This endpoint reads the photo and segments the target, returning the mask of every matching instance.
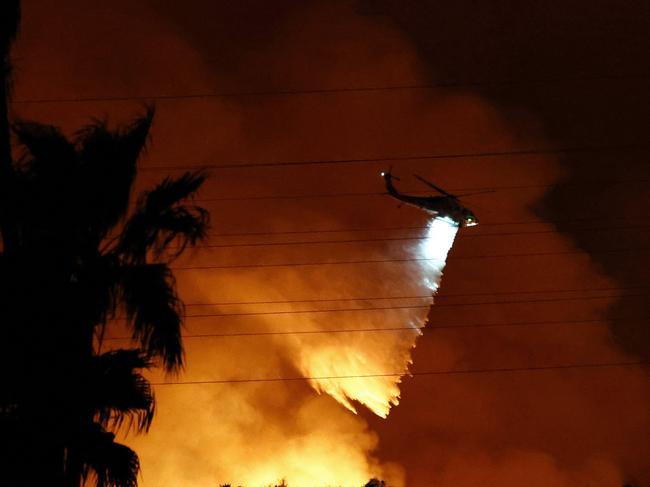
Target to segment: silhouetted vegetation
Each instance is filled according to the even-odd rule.
[[[146,146],[154,112],[150,109],[128,126],[112,130],[101,120],[81,129],[70,142],[56,127],[21,120],[13,125],[13,132],[24,153],[11,167],[12,181],[10,212],[2,221],[3,250],[0,254],[0,311],[4,335],[0,352],[3,386],[0,398],[0,424],[3,447],[10,451],[3,461],[4,485],[79,486],[82,480],[93,478],[98,486],[132,487],[137,485],[138,457],[131,449],[114,441],[114,433],[121,425],[139,432],[148,430],[154,415],[154,396],[141,371],[158,363],[168,372],[178,372],[183,364],[181,325],[183,310],[169,265],[189,245],[194,245],[205,236],[209,214],[199,206],[183,204],[204,183],[205,175],[191,172],[174,179],[169,178],[141,195],[133,208],[130,203],[138,160]],[[116,318],[123,318],[137,348],[99,353],[107,326]]]
[[[0,229],[4,235],[11,237],[7,224],[11,218],[10,204],[11,200],[11,193],[13,189],[11,163],[10,131],[7,105],[11,82],[11,72],[10,53],[11,47],[16,38],[19,26],[20,12],[20,0],[3,0],[0,4]],[[7,237],[3,237],[3,244],[4,248],[11,244],[11,238],[7,241]]]

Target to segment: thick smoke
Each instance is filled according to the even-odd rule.
[[[187,485],[203,485],[204,479],[223,479],[246,485],[262,485],[284,477],[294,485],[360,485],[372,476],[387,478],[395,485],[402,485],[402,476],[398,467],[379,463],[371,456],[378,440],[361,419],[349,414],[362,404],[381,417],[387,417],[391,406],[398,405],[400,374],[407,372],[411,350],[425,323],[432,292],[438,287],[446,257],[458,228],[444,220],[434,220],[396,254],[387,249],[373,250],[356,243],[349,252],[377,260],[395,257],[419,259],[408,264],[368,264],[361,268],[336,265],[297,270],[292,268],[246,271],[236,270],[217,276],[208,271],[182,271],[180,276],[183,289],[194,288],[189,295],[203,296],[203,302],[238,302],[264,292],[262,301],[275,301],[301,293],[334,301],[322,303],[204,306],[190,314],[226,314],[220,317],[197,317],[188,319],[188,334],[291,331],[376,330],[365,332],[333,333],[198,339],[187,338],[189,364],[185,376],[194,380],[291,377],[312,377],[311,386],[338,401],[346,410],[325,396],[318,396],[304,383],[280,382],[198,386],[171,386],[160,390],[161,407],[154,431],[134,444],[147,453],[152,443],[180,444],[184,446],[146,457],[147,472],[155,472],[156,484],[181,475]],[[355,309],[363,310],[301,314],[302,309]],[[349,301],[350,297],[372,297],[391,296],[395,299]],[[254,313],[258,310],[268,314],[232,316],[237,313]],[[377,378],[348,376],[378,374]],[[280,256],[288,260],[292,255],[281,251]],[[337,259],[349,258],[338,252]]]
[[[431,300],[425,297],[438,289],[447,255],[453,242],[457,229],[453,222],[443,219],[434,219],[426,228],[419,245],[410,247],[405,256],[415,261],[407,270],[400,268],[391,275],[385,271],[381,271],[381,279],[374,278],[377,271],[371,267],[368,272],[350,279],[357,271],[339,271],[339,278],[313,282],[309,287],[316,288],[321,282],[325,282],[324,291],[332,292],[326,286],[331,286],[342,300],[356,296],[360,288],[366,289],[369,296],[394,296],[398,299],[360,302],[362,308],[376,306],[378,310],[353,312],[352,316],[315,318],[299,321],[311,329],[359,329],[386,328],[389,322],[394,326],[411,327],[411,331],[407,330],[390,333],[361,333],[320,335],[316,340],[294,337],[291,343],[294,349],[289,355],[297,358],[297,365],[305,377],[327,377],[323,379],[313,379],[309,381],[318,392],[326,392],[351,411],[357,412],[352,400],[362,404],[383,418],[388,416],[390,407],[399,404],[399,375],[381,375],[386,374],[403,374],[411,361],[410,351],[425,322]],[[420,298],[399,299],[406,289],[413,289]],[[376,374],[376,377],[346,378],[350,376]],[[409,303],[416,303],[413,309],[408,309]]]
[[[385,478],[393,486],[463,485],[618,486],[624,466],[638,466],[647,451],[638,441],[639,431],[647,431],[647,380],[639,375],[620,377],[614,373],[594,376],[587,385],[580,376],[549,375],[541,382],[529,379],[441,377],[433,381],[405,376],[157,387],[158,411],[150,435],[127,438],[142,457],[144,487],[204,487],[228,482],[253,487],[286,478],[292,485],[361,485],[371,477]],[[294,241],[414,238],[419,240],[203,249],[177,263],[181,266],[432,258],[419,262],[177,271],[179,287],[187,303],[210,303],[394,297],[398,299],[188,307],[188,314],[228,314],[232,316],[188,318],[186,334],[309,331],[373,328],[410,328],[390,331],[197,338],[186,338],[188,368],[180,380],[343,376],[505,365],[592,357],[597,352],[619,358],[603,330],[534,331],[534,348],[525,332],[501,329],[463,333],[422,328],[456,230],[437,219],[428,228],[425,216],[384,196],[289,199],[240,199],[244,197],[383,192],[379,174],[390,162],[373,164],[217,170],[201,196],[214,215],[213,244],[277,243]],[[50,8],[37,1],[26,2],[22,49],[17,57],[16,97],[30,97],[191,92],[417,84],[426,82],[414,47],[385,19],[360,17],[348,2],[312,2],[274,11],[274,30],[237,45],[237,31],[227,40],[178,16],[158,17],[164,7],[114,1],[110,10],[88,11],[82,2]],[[336,95],[202,99],[160,103],[148,165],[175,165],[238,161],[307,160],[485,151],[544,145],[531,123],[509,124],[481,97],[454,91],[416,90]],[[393,170],[404,177],[404,190],[417,189],[406,180],[413,171],[429,177],[447,189],[553,183],[561,177],[554,160],[542,156],[525,162],[508,159],[403,162]],[[443,287],[471,291],[553,288],[560,279],[568,287],[611,286],[584,258],[572,258],[540,271],[517,265],[482,266],[471,260],[449,260]],[[20,106],[20,114],[76,129],[90,117],[108,113],[114,121],[137,111],[136,103]],[[499,193],[471,201],[481,221],[531,220],[528,208],[546,189],[524,193]],[[462,233],[453,254],[520,252],[533,241],[463,238]],[[483,321],[529,320],[531,305],[510,308],[481,308]],[[477,317],[453,307],[434,308],[430,325],[477,321]],[[385,231],[229,236],[225,234],[392,228]],[[582,311],[570,304],[555,306],[570,318],[597,318],[604,308]],[[195,2],[196,17],[219,19],[217,2]],[[294,312],[314,309],[391,308],[369,311]],[[571,246],[556,234],[546,244],[563,251]],[[46,40],[38,26],[47,22],[51,32]],[[235,313],[288,312],[274,315],[231,315]],[[526,411],[540,411],[544,414],[530,421]],[[144,173],[143,184],[161,175]],[[628,406],[621,416],[617,396]],[[596,441],[588,431],[603,431]],[[102,26],[91,21],[101,13]]]

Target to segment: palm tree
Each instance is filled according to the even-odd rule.
[[[2,230],[4,249],[11,249],[13,236],[9,204],[10,198],[10,191],[12,187],[12,170],[8,110],[8,96],[10,80],[10,65],[9,56],[12,45],[17,35],[20,17],[20,0],[3,0],[0,4],[0,230]]]
[[[2,164],[10,166],[10,159],[5,159],[5,156],[10,155],[9,150],[9,128],[7,116],[7,88],[9,84],[10,63],[9,58],[11,47],[16,38],[18,30],[20,17],[20,0],[4,0],[0,4],[0,110],[0,125],[2,132],[0,135],[0,158]]]
[[[127,449],[114,443],[111,430],[122,423],[107,422],[105,409],[120,418],[123,410],[111,400],[121,390],[113,389],[98,403],[88,403],[87,394],[99,378],[89,373],[98,359],[94,346],[95,339],[101,339],[110,320],[122,312],[146,364],[158,363],[168,372],[178,372],[184,363],[181,333],[183,306],[176,293],[174,279],[169,264],[188,246],[193,246],[207,235],[208,213],[202,208],[184,202],[193,196],[205,180],[205,174],[188,172],[176,178],[168,178],[139,197],[133,210],[129,212],[138,159],[145,150],[154,113],[150,107],[129,125],[111,130],[105,121],[96,121],[78,132],[71,142],[56,127],[30,122],[17,122],[13,127],[17,140],[26,150],[15,166],[15,187],[12,204],[16,234],[16,249],[9,255],[0,254],[0,309],[9,339],[0,359],[7,370],[21,370],[8,379],[9,386],[0,398],[0,405],[33,429],[26,437],[37,444],[43,458],[50,459],[48,485],[78,486],[81,479],[94,470],[98,485],[131,487],[137,460]],[[128,355],[114,355],[112,362],[125,361],[125,371],[145,367]],[[153,410],[144,403],[127,411],[145,411],[147,419],[139,428],[148,427]]]
[[[18,30],[20,15],[20,0],[4,0],[0,7],[0,58],[4,63],[8,58],[11,45],[16,37]]]
[[[94,331],[103,330],[109,317],[123,307],[134,337],[150,357],[160,359],[167,372],[178,371],[183,363],[180,329],[183,310],[175,291],[174,280],[169,265],[188,245],[192,246],[205,237],[209,214],[200,207],[182,203],[194,195],[206,179],[203,173],[186,173],[175,179],[167,178],[154,188],[141,195],[133,212],[129,213],[130,198],[135,177],[137,161],[145,148],[154,112],[150,108],[129,126],[110,131],[104,121],[98,121],[78,132],[73,142],[69,142],[55,127],[23,121],[14,125],[14,133],[27,152],[19,162],[17,175],[19,196],[15,206],[21,254],[32,264],[54,270],[56,285],[65,287],[50,290],[55,299],[74,300],[74,309],[64,305],[64,310],[84,331],[74,329],[74,337],[83,339],[84,353],[90,351]]]
[[[139,350],[118,350],[95,356],[89,372],[88,388],[84,396],[86,411],[94,413],[85,415],[86,422],[75,437],[75,442],[68,445],[68,453],[71,484],[79,485],[80,476],[84,482],[90,477],[94,477],[98,487],[136,487],[139,468],[138,456],[129,448],[114,441],[115,436],[112,430],[119,429],[126,421],[128,427],[140,432],[149,430],[153,417],[155,401],[150,385],[138,371],[151,365]]]

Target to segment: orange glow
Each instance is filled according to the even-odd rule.
[[[309,381],[317,391],[329,394],[352,412],[357,412],[352,400],[363,404],[380,417],[387,418],[391,407],[399,404],[399,392],[400,374],[406,373],[411,360],[410,351],[421,333],[419,328],[424,325],[428,312],[427,308],[419,307],[401,313],[402,325],[413,326],[413,333],[389,333],[362,335],[358,334],[343,337],[323,338],[317,341],[294,339],[298,365],[305,377],[341,377],[372,374],[398,374],[390,376],[334,379],[318,379]],[[439,288],[445,261],[458,229],[452,222],[444,219],[434,219],[429,224],[418,245],[410,247],[407,258],[418,259],[406,279],[419,284],[415,289],[418,295],[424,295]],[[356,319],[345,317],[345,328],[371,328],[367,314],[355,313]],[[417,304],[426,304],[431,301],[427,300]],[[402,304],[396,300],[396,305]]]
[[[187,319],[186,337],[187,367],[179,381],[324,377],[392,373],[396,376],[157,387],[157,415],[148,435],[127,437],[143,461],[142,487],[211,487],[226,483],[257,487],[286,478],[291,487],[359,487],[371,477],[383,478],[392,487],[520,486],[545,487],[647,485],[650,481],[650,384],[645,370],[555,371],[521,374],[408,376],[409,371],[470,369],[632,359],[610,332],[631,317],[647,316],[647,298],[632,298],[617,308],[617,299],[475,306],[492,298],[473,294],[537,290],[546,298],[553,290],[646,285],[648,256],[611,263],[624,254],[571,254],[530,258],[473,258],[529,252],[575,252],[583,249],[648,245],[645,230],[603,231],[617,216],[644,222],[648,187],[638,183],[612,184],[616,179],[648,180],[645,158],[624,151],[419,159],[408,156],[516,151],[531,148],[575,148],[646,141],[646,111],[647,81],[642,75],[634,82],[624,77],[639,70],[624,60],[644,46],[618,31],[640,2],[564,2],[561,9],[545,9],[544,2],[510,2],[513,8],[495,8],[491,2],[410,2],[387,0],[376,5],[393,5],[401,23],[374,13],[374,2],[260,2],[248,11],[247,2],[200,0],[193,2],[138,2],[114,0],[108,8],[79,1],[24,0],[24,27],[15,55],[15,98],[73,98],[82,96],[262,92],[299,89],[408,86],[416,88],[273,96],[202,97],[160,101],[146,166],[406,157],[392,163],[405,191],[424,189],[408,181],[414,172],[457,194],[496,187],[495,191],[466,198],[482,225],[457,231],[387,197],[378,174],[392,162],[216,169],[200,195],[214,222],[212,245],[261,245],[200,249],[179,259],[178,265],[237,265],[423,258],[432,260],[377,264],[212,269],[176,272],[180,291],[186,303],[265,303],[188,307],[188,313],[229,315]],[[93,117],[108,114],[111,121],[129,118],[141,101],[15,105],[16,114],[75,130]],[[548,321],[559,322],[551,326],[450,327],[457,325]],[[394,309],[264,315],[252,314],[369,307]],[[398,328],[407,330],[311,334],[329,330]],[[141,171],[143,187],[164,176],[166,172]],[[545,63],[566,62],[564,69],[546,70],[534,55],[538,48]],[[583,42],[606,46],[590,61]],[[441,295],[431,309],[451,243]],[[518,18],[543,9],[550,15],[520,23]],[[275,335],[210,337],[219,334],[279,333]],[[567,25],[559,36],[549,27],[560,20]],[[345,241],[349,243],[290,244],[309,240]],[[425,297],[375,301],[364,297]],[[573,220],[593,219],[573,229]],[[606,323],[575,324],[584,319]]]

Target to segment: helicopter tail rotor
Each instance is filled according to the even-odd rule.
[[[388,171],[383,171],[380,173],[381,177],[388,180],[393,179],[400,181],[401,180],[399,177],[392,175],[392,165],[390,165]]]

